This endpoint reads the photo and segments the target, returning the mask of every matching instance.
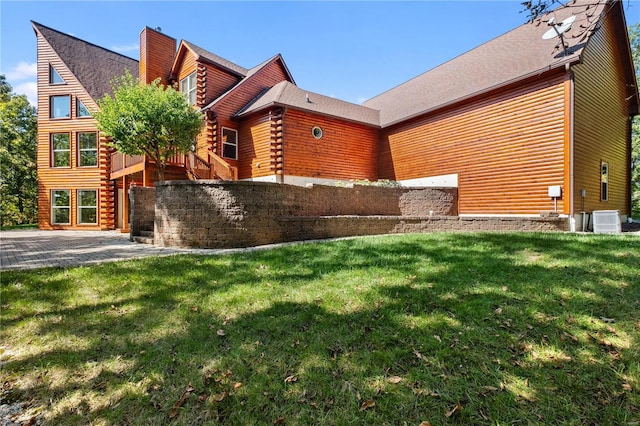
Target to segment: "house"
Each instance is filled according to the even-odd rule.
[[[132,185],[151,186],[155,178],[154,165],[142,156],[132,158],[113,151],[97,131],[91,113],[97,109],[96,100],[110,92],[109,80],[128,70],[146,84],[160,77],[162,84],[176,84],[192,104],[204,113],[205,124],[190,154],[175,157],[169,172],[170,179],[235,179],[299,185],[357,180],[393,180],[407,186],[458,187],[459,215],[539,216],[541,212],[555,211],[567,219],[574,230],[583,211],[619,210],[623,218],[630,213],[630,119],[638,113],[639,99],[621,0],[600,3],[578,0],[559,8],[539,21],[521,26],[359,105],[303,90],[297,86],[281,55],[277,55],[252,68],[244,68],[186,41],[180,42],[150,27],[141,31],[139,62],[33,22],[38,42],[38,120],[39,226],[44,229],[128,229],[126,189]],[[561,36],[543,37],[553,27],[546,22],[551,15],[557,23],[569,18],[572,23]]]

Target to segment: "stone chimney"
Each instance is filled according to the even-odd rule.
[[[145,26],[140,35],[140,50],[139,73],[141,82],[147,84],[160,77],[162,84],[168,85],[172,66],[176,55],[176,39],[161,33],[159,29],[152,29]]]

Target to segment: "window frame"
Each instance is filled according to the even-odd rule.
[[[605,202],[609,201],[609,186],[610,170],[609,163],[601,160],[600,167],[600,201]]]
[[[98,133],[90,131],[86,132],[76,132],[76,144],[77,158],[76,160],[78,168],[94,168],[99,167],[99,148]],[[80,140],[81,135],[85,134],[93,134],[95,137],[95,149],[84,149],[81,147]],[[81,165],[82,157],[82,153],[87,151],[95,151],[95,160],[96,160],[95,164],[87,165]]]
[[[49,64],[49,84],[52,85],[63,85],[67,83],[65,81],[55,67],[51,64]],[[61,82],[54,82],[53,76],[56,75],[60,78]]]
[[[235,129],[224,127],[223,126],[221,132],[222,144],[222,148],[221,157],[234,160],[238,160],[238,131]],[[235,133],[235,143],[230,143],[225,140],[225,131],[229,131]],[[234,146],[234,157],[226,156],[225,153],[225,146]]]
[[[67,94],[65,95],[53,95],[49,96],[49,118],[52,120],[63,120],[72,118],[72,114],[71,95]],[[68,99],[68,116],[58,117],[54,116],[55,111],[53,107],[55,97],[56,98],[62,98],[65,97]]]
[[[71,148],[71,136],[69,132],[55,132],[50,134],[50,167],[58,169],[63,168],[71,168],[72,163]],[[54,144],[54,137],[57,135],[67,135],[68,149],[55,149]],[[56,165],[56,152],[68,152],[68,163],[65,165]]]
[[[79,118],[89,118],[93,117],[91,113],[84,103],[78,98],[76,96],[76,117]],[[87,111],[86,115],[80,113],[80,104]]]
[[[197,81],[196,70],[185,77],[180,80],[180,90],[182,94],[186,95],[187,100],[190,105],[197,105]],[[193,77],[193,88],[190,82]],[[185,90],[185,82],[188,87]],[[190,99],[193,93],[193,101]]]
[[[85,188],[81,189],[76,189],[76,223],[79,225],[99,225],[99,216],[98,218],[99,210],[98,211],[99,203],[99,189],[88,189]],[[85,206],[81,204],[82,200],[81,192],[95,192],[95,205]],[[82,210],[86,210],[95,210],[95,222],[82,222]]]
[[[50,192],[50,221],[51,225],[71,225],[71,207],[72,203],[71,196],[71,189],[52,189]],[[54,192],[66,192],[68,195],[68,205],[64,206],[58,206],[54,204],[55,197]],[[67,214],[68,218],[68,222],[55,222],[56,214],[53,212],[57,209],[65,209],[69,212]]]

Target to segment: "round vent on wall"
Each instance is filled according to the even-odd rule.
[[[314,126],[312,129],[312,134],[315,139],[321,139],[323,135],[323,132],[321,128],[317,126]]]

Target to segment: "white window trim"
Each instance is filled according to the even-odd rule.
[[[53,225],[71,225],[71,189],[52,189],[50,192],[50,205],[51,209],[50,214],[50,223]],[[54,206],[54,192],[61,192],[63,191],[68,192],[69,196],[69,206]],[[69,213],[68,215],[69,221],[65,223],[61,222],[54,222],[55,218],[54,209],[67,209]]]
[[[78,154],[77,155],[77,166],[80,168],[95,168],[99,166],[98,147],[98,136],[97,132],[87,131],[89,132],[76,132],[76,145]],[[96,137],[96,143],[95,148],[90,149],[86,149],[81,148],[80,141],[80,135],[87,133],[94,134]],[[95,151],[96,155],[96,165],[81,165],[82,152],[87,152],[89,151]]]
[[[181,93],[185,94],[189,103],[192,105],[197,105],[197,81],[196,70],[182,79],[180,81],[180,87]],[[190,84],[189,84],[190,78],[192,75],[194,83],[192,88]],[[193,98],[193,102],[190,100],[192,92],[194,94]]]
[[[222,143],[222,158],[226,158],[230,159],[237,160],[238,156],[238,131],[234,129],[225,127],[222,127],[221,135]],[[235,143],[233,144],[224,141],[224,131],[226,130],[230,131],[234,133],[235,133]],[[230,145],[235,147],[235,157],[228,157],[224,156],[224,146],[226,145]]]
[[[96,189],[77,189],[76,192],[77,214],[77,218],[76,222],[80,225],[97,225],[99,220],[98,217],[98,209],[99,191]],[[83,206],[80,204],[81,198],[79,193],[85,191],[91,191],[96,193],[96,204],[93,206]],[[96,218],[95,222],[81,222],[82,215],[81,213],[82,209],[95,209],[96,213]]]

